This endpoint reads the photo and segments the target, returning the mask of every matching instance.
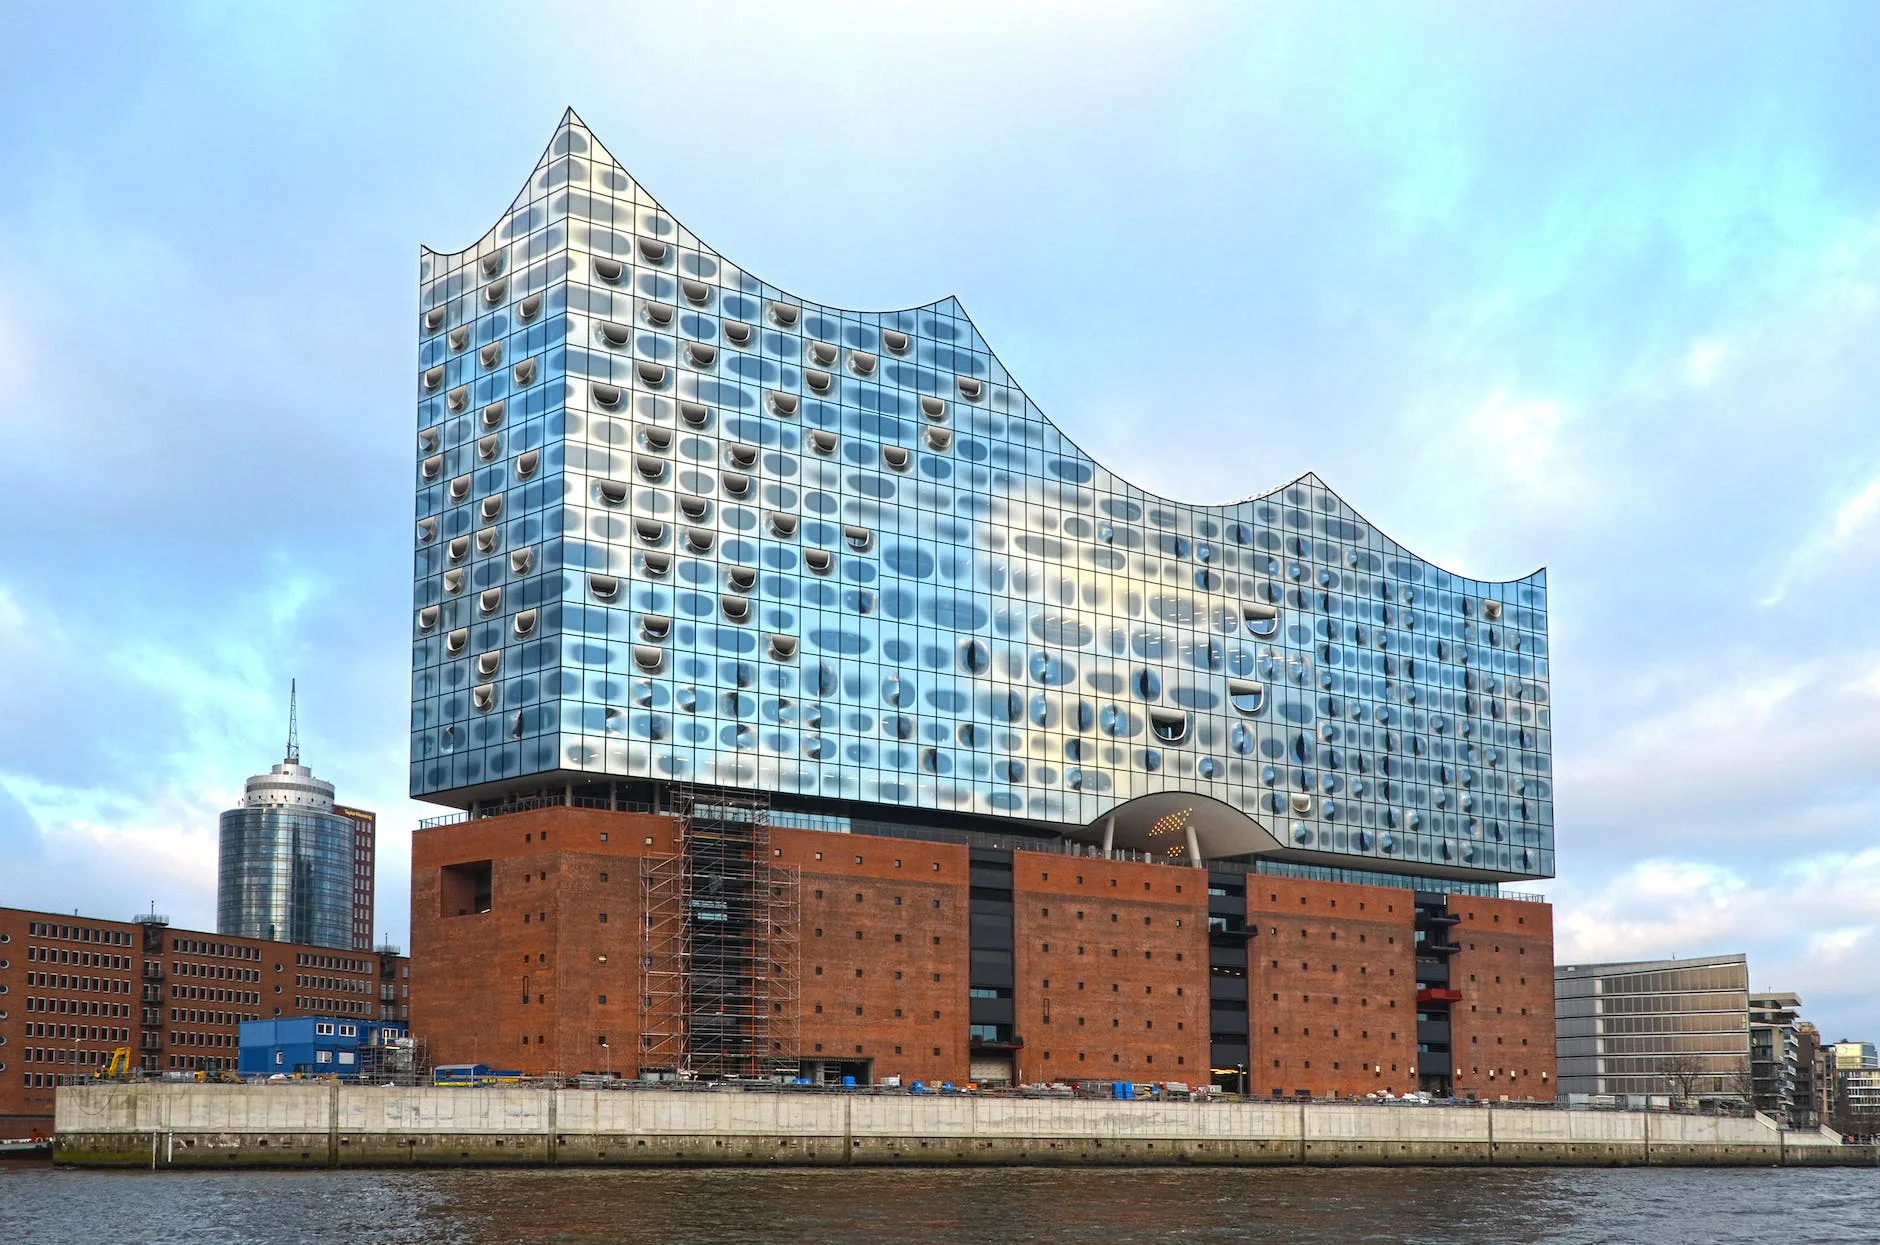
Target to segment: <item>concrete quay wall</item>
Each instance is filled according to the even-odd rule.
[[[1878,1165],[1876,1148],[1843,1146],[1833,1134],[1781,1132],[1766,1120],[1618,1112],[1280,1103],[1198,1103],[709,1091],[381,1088],[310,1084],[251,1086],[148,1083],[60,1088],[57,1094],[55,1160],[76,1166],[165,1167],[659,1164],[940,1165],[976,1164],[1635,1165]]]

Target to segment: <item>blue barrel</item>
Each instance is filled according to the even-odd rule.
[[[852,1089],[856,1087],[856,1078],[852,1075],[844,1075],[842,1078],[842,1086],[847,1089]]]

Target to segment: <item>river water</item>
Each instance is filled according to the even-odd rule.
[[[59,1171],[44,1165],[0,1164],[0,1242],[37,1245],[187,1242],[196,1245],[329,1241],[358,1245],[507,1242],[894,1242],[898,1245],[950,1245],[993,1241],[1132,1242],[1495,1242],[1808,1245],[1815,1242],[1880,1242],[1880,1170],[1384,1169],[1078,1169],[892,1170],[766,1169],[349,1171],[305,1173],[110,1173]]]

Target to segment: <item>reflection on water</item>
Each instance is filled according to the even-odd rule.
[[[0,1242],[65,1243],[188,1241],[199,1244],[325,1240],[380,1243],[537,1242],[860,1242],[892,1238],[900,1245],[1026,1240],[1126,1242],[1647,1242],[1664,1245],[1783,1241],[1785,1245],[1880,1240],[1880,1172],[1865,1170],[1337,1169],[618,1170],[160,1174],[71,1172],[0,1166]]]

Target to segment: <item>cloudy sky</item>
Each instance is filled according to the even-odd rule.
[[[153,902],[180,922],[213,925],[216,813],[280,753],[288,678],[300,678],[305,756],[349,801],[382,810],[380,926],[404,940],[407,832],[425,810],[403,798],[416,248],[467,245],[508,205],[567,105],[690,227],[737,262],[809,297],[869,309],[958,295],[1035,399],[1083,446],[1158,492],[1202,502],[1239,497],[1314,469],[1387,532],[1445,565],[1486,578],[1549,568],[1556,652],[1560,960],[1750,952],[1753,986],[1797,989],[1829,1037],[1880,1038],[1880,122],[1880,9],[1868,4],[976,5],[594,5],[514,6],[297,5],[260,19],[239,3],[98,6],[30,0],[10,6],[0,123],[0,903],[122,917]]]

